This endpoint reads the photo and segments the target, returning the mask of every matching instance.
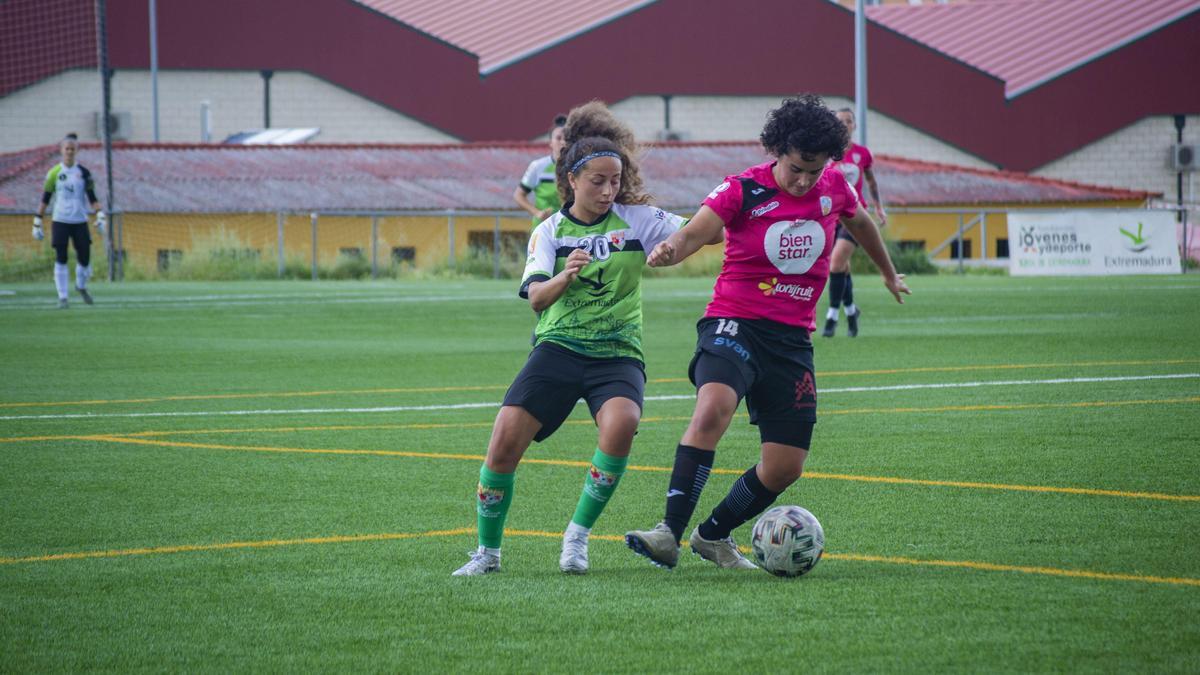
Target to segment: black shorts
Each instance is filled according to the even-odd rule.
[[[78,223],[64,223],[53,220],[51,228],[51,247],[66,247],[69,240],[73,241],[77,250],[84,244],[90,245],[91,240],[88,222]]]
[[[839,222],[837,226],[836,234],[835,236],[836,240],[844,240],[849,242],[853,245],[858,246],[858,243],[850,233],[846,227]]]
[[[708,382],[721,382],[734,388],[740,399],[744,394],[751,423],[759,426],[763,442],[776,442],[807,448],[816,415],[817,402],[812,344],[808,330],[764,319],[704,318],[697,323],[698,341],[696,351],[689,368],[689,377],[697,388]]]
[[[580,397],[585,399],[594,419],[604,402],[619,397],[631,399],[642,409],[646,377],[643,364],[635,358],[596,358],[583,355],[551,342],[542,342],[536,346],[504,397],[503,406],[521,406],[543,424],[533,440],[540,442],[555,432],[570,414]]]

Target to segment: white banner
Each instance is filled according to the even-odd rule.
[[[1176,233],[1175,216],[1173,212],[1126,209],[1076,210],[1056,212],[1010,212],[1007,216],[1011,275],[1095,275],[1172,274],[1181,272]]]

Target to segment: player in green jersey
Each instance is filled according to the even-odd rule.
[[[634,136],[602,103],[594,102],[573,109],[564,127],[566,146],[557,169],[557,183],[565,205],[538,225],[530,237],[527,263],[519,293],[539,315],[533,351],[508,391],[494,425],[479,479],[476,505],[479,547],[455,576],[474,576],[499,571],[501,538],[513,494],[515,469],[531,442],[545,440],[562,424],[582,397],[586,402],[598,428],[598,438],[578,503],[565,532],[559,564],[562,572],[580,574],[588,571],[588,534],[621,480],[641,414],[645,377],[642,348],[641,280],[647,253],[683,224],[685,219],[650,205],[639,174]]]
[[[566,115],[557,115],[550,131],[550,154],[534,160],[530,163],[513,195],[514,201],[532,216],[532,223],[535,227],[561,207],[556,178],[556,164],[564,147],[564,129],[567,119]]]
[[[65,310],[68,306],[69,273],[68,260],[68,245],[73,244],[76,254],[76,290],[87,304],[94,302],[86,286],[91,275],[90,256],[91,238],[88,227],[89,206],[96,214],[96,228],[104,237],[107,220],[94,193],[94,184],[90,170],[76,162],[78,143],[76,134],[70,132],[60,144],[62,161],[50,169],[45,180],[42,198],[33,221],[32,236],[39,241],[44,240],[43,218],[53,197],[52,245],[56,255],[54,277],[58,298],[58,307]]]

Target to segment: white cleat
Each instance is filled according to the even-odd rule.
[[[563,544],[559,562],[561,571],[570,574],[586,574],[589,568],[588,555],[588,534],[576,532],[569,529],[564,534]]]
[[[732,537],[716,540],[707,540],[700,536],[697,527],[692,533],[689,542],[693,552],[723,568],[730,569],[759,569],[756,565],[742,555]]]
[[[452,576],[478,576],[500,571],[500,560],[499,556],[486,552],[482,546],[478,550],[470,553],[471,559],[456,571],[452,573]]]

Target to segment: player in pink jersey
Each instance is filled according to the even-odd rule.
[[[847,319],[847,334],[851,337],[857,337],[860,309],[854,304],[852,276],[850,270],[850,261],[857,243],[844,227],[839,227],[831,259],[831,272],[829,282],[829,307],[822,335],[831,338],[835,333],[840,307],[844,306]],[[873,157],[865,146],[850,142],[844,151],[842,160],[834,164],[846,177],[847,181],[854,186],[859,195],[859,203],[865,207],[866,203],[863,199],[863,181],[869,188],[876,212],[876,222],[881,227],[886,226],[886,216],[873,170]],[[856,128],[854,113],[849,107],[837,110],[837,116],[846,126],[851,138]]]
[[[677,265],[723,231],[727,241],[723,266],[715,284],[713,298],[697,325],[698,343],[688,373],[698,392],[694,413],[678,447],[668,489],[664,519],[653,529],[626,533],[628,547],[669,569],[678,563],[679,544],[711,470],[717,446],[743,396],[761,439],[761,460],[736,481],[725,498],[690,535],[691,550],[724,568],[755,568],[738,550],[730,532],[760,513],[801,475],[816,418],[816,395],[811,341],[816,303],[825,285],[838,221],[842,220],[880,269],[886,288],[900,301],[909,290],[894,268],[873,220],[859,204],[857,194],[839,171],[826,169],[830,159],[839,159],[848,142],[848,130],[816,95],[788,99],[770,113],[760,139],[776,160],[731,176],[710,193],[693,219],[653,249],[646,262],[653,266]]]

